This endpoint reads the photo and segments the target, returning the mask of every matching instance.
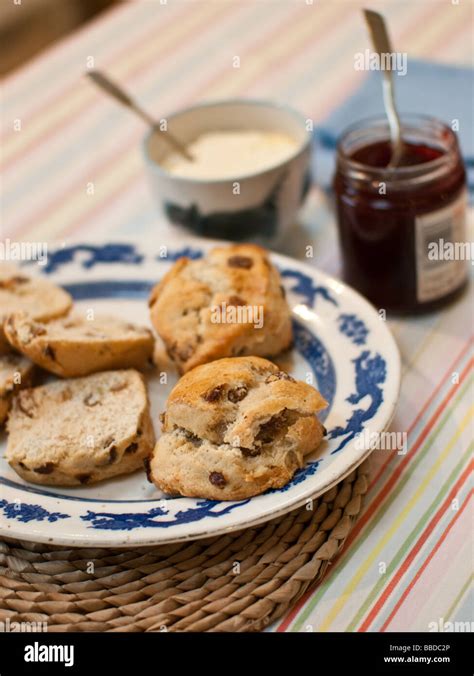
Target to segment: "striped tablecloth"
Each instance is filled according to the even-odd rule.
[[[100,94],[81,76],[88,65],[103,68],[137,94],[145,106],[160,115],[204,99],[236,96],[267,97],[292,104],[318,123],[355,90],[362,75],[353,70],[354,53],[368,47],[359,2],[335,0],[212,0],[133,0],[105,14],[5,79],[2,115],[2,236],[14,240],[47,241],[51,247],[74,238],[148,237],[160,233],[160,224],[148,192],[140,154],[141,124]],[[443,627],[441,623],[472,620],[472,518],[469,479],[473,432],[472,345],[472,296],[443,311],[423,318],[390,322],[403,358],[403,387],[393,429],[409,433],[407,455],[380,451],[373,453],[374,475],[364,511],[332,571],[315,591],[308,594],[284,619],[272,627],[272,631],[424,631]],[[414,0],[369,3],[388,17],[395,44],[412,56],[466,64],[472,56],[472,3],[467,0]],[[305,243],[315,244],[315,264],[336,275],[339,268],[334,221],[321,193],[315,187],[304,210],[302,231],[288,252],[302,258]],[[233,56],[240,56],[240,68],[232,68]]]

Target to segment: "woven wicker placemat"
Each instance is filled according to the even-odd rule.
[[[262,525],[216,537],[184,543],[132,549],[66,548],[7,539],[0,540],[0,620],[14,622],[46,622],[48,631],[260,631],[280,617],[313,585],[320,581],[331,562],[341,549],[362,506],[362,499],[367,489],[367,461],[343,481],[311,503]]]

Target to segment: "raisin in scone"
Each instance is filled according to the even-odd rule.
[[[4,323],[4,331],[11,345],[41,367],[61,377],[72,377],[83,376],[100,371],[122,368],[144,369],[152,360],[154,340],[150,330],[113,317],[100,317],[90,321],[78,315],[72,315],[45,323],[34,321],[22,312],[8,316]]]
[[[322,440],[325,430],[315,414],[328,405],[317,390],[305,383],[297,381],[267,360],[258,357],[225,358],[197,367],[182,377],[171,392],[163,418],[162,435],[157,442],[148,466],[150,479],[166,493],[210,499],[237,500],[256,495],[268,489],[284,486],[304,463],[304,456],[315,450]]]
[[[72,305],[72,298],[66,291],[44,279],[36,278],[31,278],[17,272],[13,272],[10,266],[0,266],[0,353],[11,351],[11,347],[4,334],[3,325],[5,318],[13,312],[26,312],[33,320],[46,321],[63,316],[68,312]]]
[[[244,355],[275,356],[290,346],[292,342],[292,329],[290,313],[278,270],[270,262],[266,251],[258,246],[246,244],[215,248],[206,257],[199,260],[179,259],[152,292],[149,300],[152,324],[165,343],[168,352],[182,374],[196,366],[219,358]]]
[[[7,425],[9,434],[6,459],[15,471],[27,481],[40,484],[69,486],[89,484],[136,470],[150,453],[154,443],[154,433],[149,412],[149,405],[146,388],[142,375],[133,369],[106,372],[70,380],[56,381],[43,386],[20,391],[14,399]]]
[[[14,354],[5,354],[0,356],[0,426],[3,424],[8,414],[13,396],[15,392],[30,385],[34,367],[31,361],[20,355]]]

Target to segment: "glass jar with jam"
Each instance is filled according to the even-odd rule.
[[[456,136],[452,129],[436,119],[417,115],[402,116],[403,155],[399,166],[390,168],[391,147],[388,123],[385,118],[375,118],[357,123],[345,132],[338,143],[337,166],[334,182],[344,278],[378,307],[401,313],[435,309],[460,294],[467,283],[467,264],[453,255],[455,242],[466,242],[465,222],[467,201],[466,176]]]

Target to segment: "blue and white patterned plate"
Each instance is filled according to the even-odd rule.
[[[0,524],[5,535],[22,539],[68,545],[113,546],[144,545],[200,538],[254,525],[287,512],[326,491],[359,465],[371,451],[368,435],[385,430],[393,415],[398,396],[400,379],[400,359],[396,345],[387,327],[373,308],[360,296],[339,281],[307,265],[275,254],[272,259],[280,268],[294,320],[295,338],[291,371],[296,378],[311,380],[330,404],[322,417],[328,430],[327,439],[287,486],[250,499],[232,503],[189,498],[168,498],[147,482],[143,472],[88,487],[74,488],[45,488],[24,482],[9,467],[2,455],[0,462]],[[150,289],[178,257],[185,255],[198,259],[213,243],[190,240],[187,246],[169,244],[167,251],[121,243],[80,245],[64,247],[50,253],[46,267],[34,268],[69,290],[80,308],[93,308],[145,324],[149,323],[147,300]],[[167,397],[176,380],[176,375],[169,372],[167,384],[162,384],[158,375],[149,378],[153,422],[159,435],[158,415],[164,408]]]

